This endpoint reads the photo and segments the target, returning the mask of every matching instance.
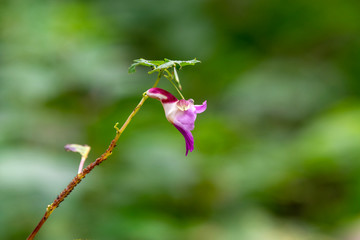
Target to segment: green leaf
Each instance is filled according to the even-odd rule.
[[[175,62],[173,61],[170,61],[166,62],[158,66],[148,73],[150,74],[156,71],[159,71],[167,69],[172,67],[175,66]]]
[[[150,74],[156,72],[162,71],[173,67],[178,67],[176,68],[181,69],[183,66],[194,65],[201,62],[197,60],[196,59],[184,61],[178,60],[172,60],[168,59],[160,60],[148,60],[141,58],[140,59],[136,59],[133,64],[129,67],[129,73],[131,73],[135,72],[136,67],[140,65],[143,66],[151,67],[153,69],[152,70],[148,72]]]
[[[129,73],[132,73],[136,71],[136,66],[140,65],[155,68],[160,64],[161,64],[165,61],[156,61],[148,60],[142,58],[134,60],[135,64],[134,62],[129,68]]]
[[[153,69],[147,73],[152,74],[150,73],[159,72],[164,76],[165,76],[171,83],[174,79],[180,90],[182,89],[181,83],[177,73],[177,69],[180,70],[183,66],[194,65],[201,62],[195,59],[185,61],[177,60],[172,60],[168,59],[160,60],[145,60],[147,59],[139,58],[141,59],[136,59],[133,64],[129,67],[129,73],[131,73],[135,72],[136,67],[140,65],[150,67]],[[170,68],[173,68],[173,73],[169,72]]]
[[[197,63],[201,63],[200,61],[195,58],[196,59],[185,61],[171,61],[173,62],[179,66],[181,69],[183,66],[194,65]]]

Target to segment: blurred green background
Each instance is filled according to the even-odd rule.
[[[153,85],[156,76],[147,74],[147,69],[140,66],[135,74],[129,75],[127,69],[134,59],[199,59],[203,63],[183,68],[179,73],[185,97],[194,99],[197,104],[208,101],[208,110],[198,116],[194,132],[196,150],[185,157],[184,137],[166,120],[160,102],[149,99],[124,133],[112,157],[91,173],[53,214],[38,234],[37,239],[50,239],[199,240],[309,240],[360,239],[360,42],[360,2],[356,0],[305,1],[301,0],[208,0],[158,1],[137,0],[129,1],[101,0],[78,1],[2,0],[0,10],[0,239],[25,239],[43,215],[46,208],[78,172],[79,155],[65,152],[63,146],[68,143],[88,144],[92,147],[89,162],[101,155],[114,136],[114,123],[123,122],[141,98],[141,94]],[[171,84],[163,78],[159,86],[176,94]]]

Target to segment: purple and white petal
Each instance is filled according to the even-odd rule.
[[[196,117],[195,111],[194,111],[190,109],[186,111],[178,111],[175,116],[173,125],[181,132],[185,139],[186,145],[186,156],[190,150],[191,153],[192,152],[194,148],[194,141],[193,136],[191,132],[194,128],[194,124]]]
[[[187,156],[189,151],[192,152],[194,148],[194,139],[192,134],[191,131],[187,130],[184,128],[175,124],[174,125],[184,137],[185,138],[186,148],[186,153],[185,155]]]

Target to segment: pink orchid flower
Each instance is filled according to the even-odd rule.
[[[207,103],[205,100],[202,105],[194,105],[193,99],[186,100],[184,99],[179,100],[170,93],[162,89],[158,88],[151,88],[145,93],[150,97],[158,100],[162,103],[165,113],[167,120],[175,126],[180,132],[184,136],[186,144],[186,157],[188,152],[192,152],[194,148],[194,140],[193,136],[191,132],[194,128],[194,123],[196,119],[198,113],[201,113],[205,111],[207,107]]]

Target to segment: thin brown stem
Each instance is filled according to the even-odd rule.
[[[100,164],[104,161],[111,155],[113,150],[116,146],[116,144],[120,137],[123,132],[144,103],[148,97],[144,92],[142,99],[129,116],[125,122],[120,129],[116,127],[118,123],[114,126],[116,130],[116,134],[114,138],[111,142],[108,148],[102,155],[76,175],[73,179],[68,185],[57,197],[52,204],[48,205],[48,206],[44,215],[38,224],[33,231],[26,240],[32,240],[36,235],[42,226],[46,221],[52,213],[60,204],[72,191],[82,180],[88,174],[94,169],[94,167]],[[156,87],[158,83],[162,73],[159,73],[158,77],[153,87]]]

